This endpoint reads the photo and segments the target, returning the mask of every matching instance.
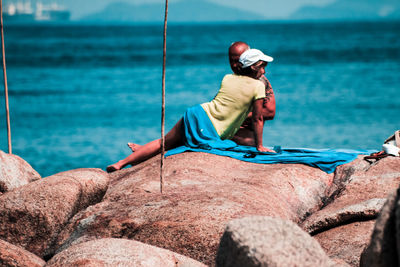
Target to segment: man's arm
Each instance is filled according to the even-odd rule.
[[[263,77],[259,79],[265,84],[265,90],[266,96],[263,100],[262,107],[262,114],[264,121],[267,120],[273,120],[275,115],[276,107],[275,98],[273,90],[271,85],[267,78],[265,76],[261,76]],[[246,129],[253,130],[251,119],[252,121],[253,112],[250,112],[245,120],[242,125],[242,127]]]
[[[264,120],[262,112],[263,108],[263,99],[259,99],[254,102],[253,107],[252,123],[254,131],[254,135],[255,145],[258,151],[263,152],[275,152],[265,147],[264,148],[262,139],[263,137],[263,132]]]
[[[275,115],[276,109],[276,105],[274,93],[271,85],[268,79],[264,76],[263,75],[260,79],[265,85],[265,90],[266,96],[263,100],[263,109],[262,113],[264,120],[273,120]]]

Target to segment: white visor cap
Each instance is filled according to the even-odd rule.
[[[267,55],[266,55],[261,51],[257,49],[249,49],[244,52],[241,55],[239,59],[239,61],[242,65],[243,68],[246,68],[252,65],[261,60],[261,61],[268,62],[272,62],[273,60],[273,58]]]

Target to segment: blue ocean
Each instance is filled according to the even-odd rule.
[[[224,75],[231,72],[227,56],[227,49],[232,42],[240,40],[249,43],[251,47],[260,49],[276,59],[265,69],[276,95],[277,111],[275,119],[266,123],[264,130],[264,146],[279,145],[283,147],[324,148],[380,149],[384,140],[400,127],[400,22],[333,22],[315,23],[270,22],[253,24],[168,24],[166,87],[166,130],[170,129],[188,107],[211,100],[215,96]],[[122,25],[108,26],[71,24],[73,25],[18,25],[5,27],[6,53],[10,106],[13,153],[25,159],[44,177],[70,169],[95,167],[102,168],[130,154],[126,142],[144,143],[160,137],[162,68],[162,25]],[[2,93],[1,107],[0,149],[8,152],[4,97]]]

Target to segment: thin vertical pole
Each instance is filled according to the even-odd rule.
[[[164,168],[165,140],[165,80],[166,58],[166,48],[167,28],[168,6],[168,0],[166,0],[165,3],[165,12],[164,23],[163,44],[163,60],[162,81],[162,104],[161,125],[161,155],[160,176],[160,192],[163,193],[164,181]]]
[[[1,31],[2,52],[3,66],[4,83],[5,95],[5,100],[6,110],[7,124],[8,144],[9,155],[10,154],[12,154],[11,135],[10,119],[9,108],[8,92],[7,77],[6,69],[5,50],[4,38],[3,21],[3,17],[2,0],[0,0],[0,11]]]

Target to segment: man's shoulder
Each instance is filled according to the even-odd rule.
[[[263,84],[263,82],[259,80],[246,76],[234,74],[226,74],[223,80],[231,82],[242,82],[248,84],[255,84],[253,85],[259,84]]]
[[[225,75],[223,79],[234,79],[234,76],[238,76],[235,74],[225,74]]]

